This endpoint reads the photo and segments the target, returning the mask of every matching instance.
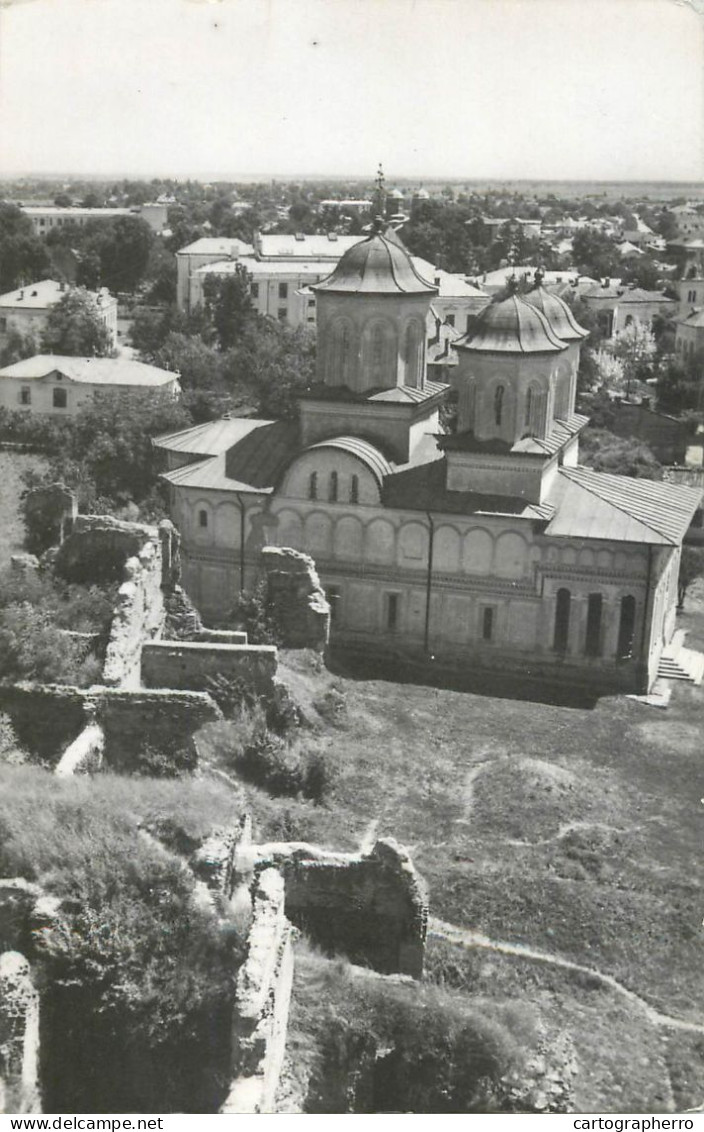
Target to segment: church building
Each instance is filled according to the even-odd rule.
[[[509,670],[609,691],[646,691],[653,685],[662,653],[673,636],[681,542],[699,502],[699,492],[687,487],[599,473],[579,466],[579,436],[588,420],[575,412],[576,378],[583,331],[565,302],[543,288],[539,275],[532,290],[520,296],[514,286],[484,307],[454,345],[459,360],[451,374],[457,400],[457,427],[449,432],[441,418],[451,387],[427,378],[425,320],[437,289],[422,277],[396,233],[378,228],[347,251],[327,278],[316,284],[318,339],[316,384],[299,399],[297,421],[217,420],[155,441],[166,461],[173,519],[183,535],[184,584],[205,617],[215,622],[227,615],[239,590],[255,584],[261,546],[295,547],[313,556],[332,607],[332,643],[369,654],[430,657],[466,670]]]

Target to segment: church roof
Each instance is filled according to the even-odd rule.
[[[374,475],[380,486],[385,476],[393,474],[394,467],[375,445],[365,439],[354,436],[337,436],[314,443],[305,450],[310,451],[322,448],[332,448],[336,450],[345,452],[360,459]]]
[[[344,254],[331,274],[311,289],[317,292],[378,295],[387,294],[405,294],[428,295],[437,293],[437,288],[421,276],[414,265],[410,255],[395,233],[377,231],[352,247]]]
[[[558,338],[564,341],[580,341],[586,338],[589,332],[579,325],[567,303],[559,296],[546,290],[538,281],[533,289],[523,294],[524,300],[544,314]]]
[[[491,303],[478,313],[467,332],[455,345],[455,349],[486,353],[519,354],[552,353],[567,349],[566,344],[558,338],[544,314],[520,296],[514,293],[498,301]]]
[[[272,491],[280,474],[290,460],[300,449],[298,426],[293,422],[256,420],[251,428],[219,455],[163,474],[162,478],[175,486],[205,488],[224,491],[252,491],[267,493]]]
[[[701,500],[701,492],[697,489],[661,482],[597,472],[584,467],[560,468],[556,491],[550,501],[557,503],[557,512],[545,531],[546,535],[599,539],[660,545],[679,545]]]
[[[153,443],[154,447],[164,450],[204,456],[218,455],[225,451],[253,430],[274,422],[242,417],[225,417],[175,432],[161,435],[154,438]]]

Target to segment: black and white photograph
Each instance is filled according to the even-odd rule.
[[[213,1115],[466,1115],[477,1132],[551,1119],[556,1132],[702,1129],[704,1090],[704,2],[689,0],[0,0],[0,1115],[0,1130],[188,1132]]]

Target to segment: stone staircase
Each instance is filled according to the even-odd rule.
[[[700,686],[704,677],[704,654],[684,647],[685,630],[677,630],[668,646],[663,650],[658,667],[658,677],[671,680],[685,680]]]

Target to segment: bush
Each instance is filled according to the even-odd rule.
[[[24,680],[87,686],[96,680],[96,663],[94,658],[85,656],[85,643],[70,636],[52,624],[46,612],[25,602],[6,606],[0,612],[0,679],[15,681]]]
[[[249,643],[279,646],[281,642],[281,634],[272,610],[267,601],[267,580],[262,580],[252,592],[242,591],[239,596],[228,620],[234,629],[240,629],[247,633]]]
[[[156,813],[181,825],[200,840],[231,813],[234,795],[219,796],[211,785],[189,782],[187,787],[101,776],[88,783],[80,780],[58,781],[44,771],[0,768],[0,872],[37,881],[63,902],[56,925],[38,935],[36,962],[44,982],[42,1052],[47,1111],[130,1112],[216,1112],[226,1093],[230,1075],[230,1015],[236,971],[245,947],[229,920],[220,920],[198,896],[195,879],[180,858],[138,831]]]

